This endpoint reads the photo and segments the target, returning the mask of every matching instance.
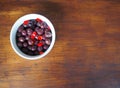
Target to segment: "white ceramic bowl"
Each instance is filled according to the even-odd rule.
[[[55,41],[55,36],[56,38],[55,31],[55,30],[51,22],[45,17],[39,14],[28,14],[26,15],[21,17],[16,21],[12,27],[10,34],[10,39],[11,45],[14,50],[17,54],[23,58],[31,60],[34,60],[39,59],[45,56],[50,52],[54,45]],[[51,30],[52,34],[52,39],[50,47],[42,54],[40,55],[32,56],[25,54],[17,47],[16,42],[16,34],[18,27],[26,20],[35,19],[38,18],[39,18],[47,23]]]

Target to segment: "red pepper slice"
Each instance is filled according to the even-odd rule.
[[[42,46],[43,44],[42,43],[38,43],[37,46]]]
[[[38,36],[38,40],[42,40],[42,36]]]
[[[36,21],[41,22],[42,22],[42,20],[38,18],[36,18]]]
[[[39,54],[43,54],[45,52],[40,51]]]
[[[34,31],[31,35],[31,39],[34,39],[37,33]]]
[[[35,37],[36,36],[32,36],[31,34],[31,39],[34,39]]]
[[[26,22],[25,20],[23,24],[26,25],[29,23],[29,20],[26,20]]]
[[[32,34],[32,36],[36,36],[37,33],[34,31]]]

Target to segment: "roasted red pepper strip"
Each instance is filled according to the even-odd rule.
[[[31,36],[31,39],[34,39],[37,33],[34,31]]]
[[[42,20],[38,18],[37,17],[36,21],[41,22],[42,22]]]
[[[26,22],[25,20],[23,24],[26,25],[29,23],[29,20],[26,20]]]
[[[38,40],[42,40],[42,36],[38,36]]]
[[[42,43],[38,43],[37,46],[42,46],[43,44]]]
[[[34,31],[32,34],[32,36],[36,36],[37,33]]]
[[[39,52],[39,54],[43,54],[45,52],[40,51],[42,52]]]
[[[35,37],[36,36],[31,36],[31,39],[34,39]]]

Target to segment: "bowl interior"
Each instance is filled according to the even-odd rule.
[[[26,15],[20,18],[16,21],[12,27],[10,35],[10,40],[12,47],[17,54],[22,57],[26,59],[32,60],[39,59],[43,57],[49,53],[53,47],[53,46],[55,42],[55,30],[51,22],[45,17],[41,15],[37,14],[29,14],[27,15]],[[51,43],[49,47],[44,53],[40,55],[32,56],[25,54],[17,47],[16,42],[16,34],[18,27],[26,20],[34,19],[38,18],[39,18],[47,23],[51,30],[52,34],[52,39]]]

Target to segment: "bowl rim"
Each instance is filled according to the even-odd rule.
[[[32,60],[36,60],[42,58],[48,54],[52,49],[55,43],[55,40],[56,36],[54,27],[51,21],[46,17],[40,14],[27,14],[17,19],[15,23],[13,25],[11,29],[10,36],[10,42],[13,49],[19,56],[25,59]],[[38,18],[39,18],[47,23],[50,28],[52,32],[52,39],[51,43],[49,47],[44,53],[40,55],[32,56],[25,54],[18,48],[15,42],[16,42],[15,39],[16,34],[18,27],[26,20],[34,19]]]

